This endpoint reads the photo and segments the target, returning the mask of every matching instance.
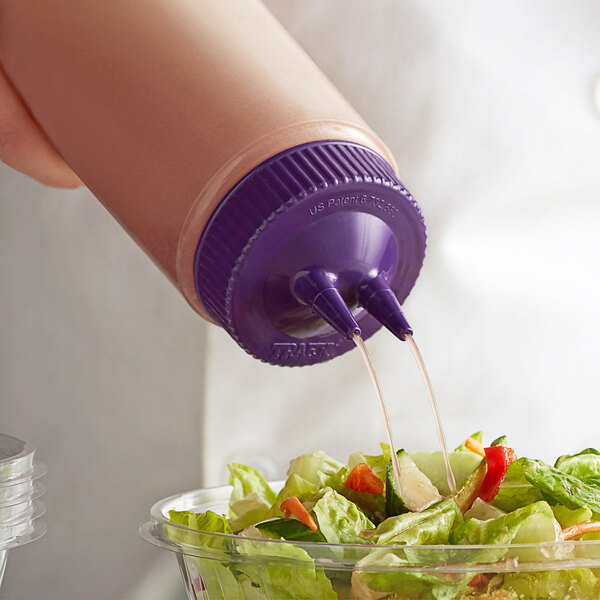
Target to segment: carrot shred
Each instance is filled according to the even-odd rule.
[[[297,497],[293,496],[288,498],[281,504],[280,509],[286,518],[288,518],[292,515],[296,517],[301,522],[314,531],[317,531],[317,525],[308,512]]]
[[[382,480],[378,477],[370,466],[366,463],[359,463],[353,468],[344,484],[346,488],[361,492],[366,492],[372,494],[383,494],[384,490],[384,485]]]
[[[485,458],[485,450],[482,444],[478,441],[471,437],[469,437],[464,443],[465,447],[477,454]]]
[[[566,540],[579,537],[587,533],[600,532],[600,522],[596,521],[594,522],[590,522],[578,524],[565,528],[562,532],[564,540]]]

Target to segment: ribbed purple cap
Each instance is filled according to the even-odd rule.
[[[359,285],[377,276],[385,281],[402,303],[413,287],[423,262],[426,240],[423,218],[413,198],[397,178],[392,168],[382,156],[364,146],[342,141],[318,141],[288,149],[268,159],[252,170],[227,193],[211,217],[199,241],[194,264],[197,294],[206,311],[250,354],[271,364],[297,366],[322,362],[347,351],[355,346],[295,297],[292,288],[297,273],[318,269],[330,274],[366,339],[382,326],[359,305]]]

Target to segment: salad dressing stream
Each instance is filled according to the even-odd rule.
[[[446,471],[446,477],[451,494],[456,494],[456,484],[454,475],[451,468],[445,436],[432,384],[420,351],[412,335],[406,334],[405,340],[409,346],[420,371],[428,396],[433,414]],[[363,339],[359,333],[353,333],[352,339],[360,351],[370,376],[378,398],[383,417],[390,449],[394,475],[400,490],[401,488],[401,474],[392,434],[390,420],[379,382],[374,369],[373,364]]]
[[[430,379],[423,359],[419,349],[411,334],[407,334],[404,339],[409,346],[420,371],[429,399],[436,426],[438,438],[445,464],[447,481],[451,494],[456,494],[456,484],[454,475],[451,468],[446,441],[432,384]]]
[[[401,477],[398,459],[392,435],[391,427],[386,405],[383,396],[379,382],[377,377],[369,354],[363,339],[359,333],[356,332],[352,334],[352,339],[358,348],[363,358],[370,376],[378,398],[383,416],[391,454],[392,465],[395,478],[399,489],[401,489]]]

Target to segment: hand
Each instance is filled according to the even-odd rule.
[[[14,169],[32,177],[42,183],[51,186],[65,188],[77,188],[83,184],[60,156],[47,137],[35,122],[28,109],[23,102],[0,66],[0,160]]]

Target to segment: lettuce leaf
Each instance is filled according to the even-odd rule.
[[[361,538],[375,544],[420,545],[443,544],[448,543],[450,533],[453,527],[462,522],[462,515],[454,500],[447,499],[419,513],[410,512],[391,517],[385,520],[374,529],[361,532]]]
[[[193,564],[195,571],[201,576],[209,596],[218,600],[228,600],[235,597],[240,597],[238,581],[226,562],[233,549],[231,540],[216,536],[207,535],[200,532],[233,534],[233,532],[225,516],[209,511],[202,513],[195,513],[191,511],[180,511],[170,510],[169,519],[173,522],[199,531],[189,531],[174,527],[167,526],[165,532],[168,537],[177,542],[207,549],[214,552],[217,558],[223,558],[223,561],[188,556],[184,556],[184,560],[188,568]]]
[[[230,526],[235,532],[265,519],[276,499],[276,495],[262,475],[251,467],[237,463],[233,463],[227,466],[230,472],[229,483],[233,488],[229,503]]]
[[[585,480],[592,478],[596,478],[600,477],[600,452],[592,448],[588,448],[575,455],[564,455],[558,458],[554,467],[564,473],[578,477]]]
[[[503,579],[503,583],[499,590],[515,593],[518,598],[534,598],[538,600],[548,600],[572,598],[578,600],[597,600],[599,596],[598,578],[588,569],[574,569],[572,570],[535,572],[529,573],[508,573],[502,576],[497,576],[498,580]]]
[[[405,567],[410,567],[411,563],[399,556],[397,552],[377,549],[358,562],[352,576],[352,597],[370,599],[394,597],[401,598],[432,598],[436,600],[453,600],[472,578],[473,574],[455,574],[457,575],[427,573],[416,571],[402,571],[396,570]],[[376,572],[380,567],[385,567],[391,570]],[[370,572],[369,567],[375,569]]]
[[[565,473],[538,460],[522,458],[512,464],[521,463],[522,472],[525,479],[533,486],[539,490],[546,500],[555,504],[560,504],[572,509],[583,508],[588,508],[595,513],[600,513],[600,486],[588,483],[577,477]]]
[[[225,555],[231,549],[231,541],[226,538],[216,536],[206,535],[202,532],[209,533],[218,533],[233,534],[233,531],[224,515],[219,515],[211,511],[203,513],[195,513],[191,511],[179,511],[171,510],[169,513],[169,519],[173,522],[198,531],[190,531],[174,527],[166,526],[166,535],[171,539],[180,543],[199,547],[210,548],[218,551],[222,551]]]
[[[325,538],[327,542],[338,544],[356,544],[365,543],[359,534],[364,530],[370,530],[374,528],[373,524],[360,510],[355,504],[336,492],[332,489],[327,489],[320,499],[315,504],[313,510],[317,519],[319,529]]]
[[[349,474],[348,467],[335,460],[322,451],[318,451],[303,455],[291,461],[287,474],[287,479],[283,487],[277,496],[275,501],[268,513],[268,517],[281,516],[280,506],[283,501],[292,496],[298,497],[301,501],[316,494],[322,489],[326,487],[339,491],[342,487]]]
[[[307,598],[323,600],[337,600],[337,595],[333,589],[331,583],[324,573],[322,569],[315,568],[313,559],[301,548],[288,543],[266,542],[257,542],[249,539],[244,541],[237,546],[238,552],[243,556],[248,556],[259,560],[241,561],[236,564],[236,568],[262,589],[266,597],[281,600],[296,600],[300,598]]]
[[[519,508],[544,500],[542,493],[529,482],[525,477],[523,473],[523,465],[522,461],[518,460],[509,465],[505,479],[501,485],[498,494],[490,503],[494,506],[504,511],[509,513]]]
[[[540,501],[495,519],[480,521],[476,519],[470,519],[466,521],[451,532],[450,538],[451,544],[469,544],[473,545],[486,544],[509,544],[514,543],[524,544],[557,541],[560,537],[561,530],[548,503],[544,501]],[[493,549],[481,550],[481,557],[477,558],[482,562],[493,562],[499,560],[508,552],[506,548]],[[518,556],[522,556],[522,550]]]
[[[557,521],[563,529],[574,525],[587,522],[591,520],[593,514],[591,510],[587,508],[570,509],[561,505],[555,505],[551,507]]]

